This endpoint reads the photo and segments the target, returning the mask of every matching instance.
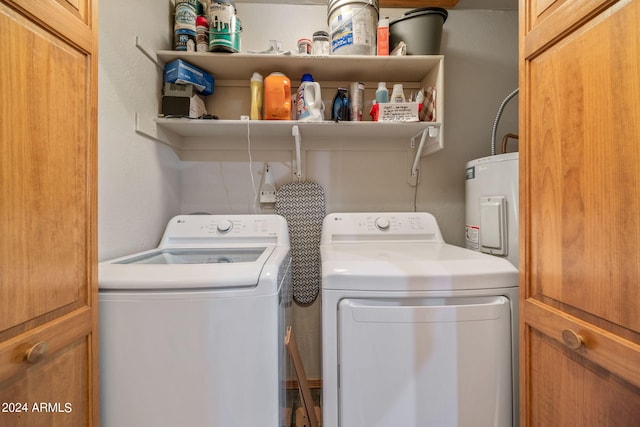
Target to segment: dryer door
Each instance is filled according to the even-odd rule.
[[[500,296],[488,297],[392,299],[345,299],[340,302],[338,310],[339,334],[339,411],[340,427],[358,426],[377,427],[396,425],[405,427],[478,426],[510,426],[512,422],[512,398],[510,304],[507,298]]]

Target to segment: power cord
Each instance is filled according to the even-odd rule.
[[[246,121],[247,123],[247,148],[249,160],[249,175],[251,180],[254,197],[252,205],[253,213],[257,215],[256,205],[258,202],[258,193],[256,188],[255,181],[252,171],[252,166],[253,164],[251,150],[251,144],[250,125],[250,121],[247,117]]]

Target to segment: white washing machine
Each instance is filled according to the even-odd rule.
[[[281,415],[286,404],[283,385],[286,378],[284,336],[291,298],[290,289],[290,256],[287,224],[283,217],[275,215],[184,215],[175,217],[168,223],[159,248],[99,263],[100,372],[101,382],[101,423],[102,427],[180,426],[251,427],[260,426],[277,427],[284,424]]]
[[[518,270],[506,260],[445,243],[434,217],[427,213],[342,213],[328,215],[324,220],[321,242],[322,277],[323,397],[323,426],[328,427],[376,427],[517,426],[517,341]]]

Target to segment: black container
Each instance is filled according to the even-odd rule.
[[[338,88],[338,89],[332,103],[331,120],[338,122],[341,121],[350,121],[350,103],[348,95],[348,89],[344,88]]]
[[[436,55],[440,54],[440,50],[442,31],[443,25],[448,16],[447,10],[442,8],[428,7],[426,8],[420,8],[405,12],[402,17],[392,20],[389,26],[390,36],[390,52],[394,49],[401,40],[405,42],[407,50],[407,55]]]

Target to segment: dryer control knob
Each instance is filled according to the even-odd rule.
[[[387,217],[379,217],[375,219],[375,225],[378,229],[383,230],[388,230],[390,226],[390,223]]]
[[[233,227],[233,223],[229,220],[222,219],[217,225],[217,231],[221,233],[226,233],[230,231]]]

